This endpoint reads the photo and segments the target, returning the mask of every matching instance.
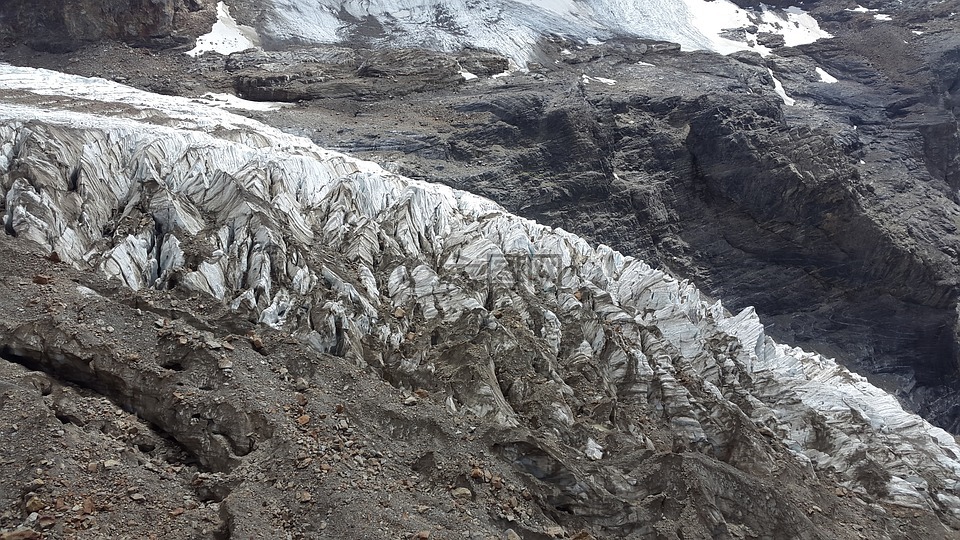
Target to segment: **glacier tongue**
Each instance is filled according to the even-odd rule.
[[[446,389],[449,408],[515,427],[530,410],[564,443],[600,464],[617,455],[596,426],[612,424],[637,447],[653,446],[645,433],[653,417],[676,433],[671,451],[700,451],[748,472],[774,470],[783,448],[798,461],[852,490],[896,504],[960,517],[960,448],[949,434],[904,411],[893,397],[820,355],[778,344],[766,336],[752,308],[731,316],[719,303],[706,302],[694,286],[602,245],[595,248],[577,236],[514,216],[489,200],[441,186],[407,179],[244,118],[189,100],[151,95],[110,82],[0,65],[0,182],[6,230],[82,268],[89,265],[135,289],[178,287],[213,297],[267,324],[294,334],[321,351],[388,373],[391,381],[414,387],[427,380]],[[613,403],[596,417],[582,411],[586,403]]]

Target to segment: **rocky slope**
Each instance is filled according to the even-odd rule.
[[[271,4],[236,2],[231,13],[261,32],[255,41],[235,40],[229,57],[202,51],[231,42],[216,30],[194,49],[193,39],[226,11],[207,2],[85,8],[62,2],[6,4],[0,11],[1,60],[120,80],[149,91],[195,97],[179,101],[107,83],[3,67],[0,178],[4,199],[2,358],[3,455],[0,524],[60,536],[259,537],[281,530],[298,537],[679,537],[920,538],[957,537],[957,448],[950,436],[905,413],[892,397],[820,356],[776,344],[766,336],[836,356],[936,424],[957,432],[959,144],[957,128],[958,2],[805,2],[829,39],[799,45],[767,20],[773,7],[724,29],[693,25],[704,47],[731,46],[737,53],[690,52],[698,42],[667,43],[633,27],[600,36],[590,24],[547,36],[534,24],[513,49],[460,48],[476,14],[435,10],[422,22],[454,40],[422,44],[392,32],[418,18],[383,24],[388,4],[352,4],[332,13],[339,30],[325,39],[284,41],[269,26]],[[248,108],[243,113],[328,147],[373,159],[401,177],[199,103]],[[549,5],[568,20],[593,21],[584,4]],[[403,176],[460,188],[492,198],[501,205]],[[507,210],[587,239],[515,218]],[[269,50],[237,51],[256,41]]]
[[[902,410],[891,396],[820,356],[777,344],[765,334],[751,308],[733,316],[718,302],[706,302],[693,286],[607,248],[509,214],[491,200],[408,179],[193,101],[147,94],[114,83],[2,66],[2,179],[6,260],[24,259],[23,268],[4,279],[3,358],[9,456],[37,447],[38,456],[5,471],[6,526],[32,525],[53,535],[131,533],[139,516],[163,514],[162,534],[256,537],[278,529],[306,537],[365,538],[427,533],[440,537],[495,535],[508,528],[525,537],[718,537],[951,537],[960,523],[960,448],[947,433]],[[358,510],[384,521],[355,523]],[[338,507],[363,499],[359,507],[335,516]],[[59,472],[79,478],[78,489]]]

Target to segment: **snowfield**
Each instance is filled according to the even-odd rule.
[[[832,36],[820,28],[816,20],[797,7],[781,10],[765,7],[759,12],[742,9],[728,0],[582,0],[536,0],[532,2],[456,0],[349,0],[341,2],[306,0],[271,0],[258,26],[263,33],[281,41],[328,43],[352,40],[395,46],[423,47],[451,52],[469,46],[491,49],[507,56],[520,68],[537,58],[538,42],[547,35],[560,35],[581,41],[604,40],[616,36],[628,36],[676,42],[685,50],[709,50],[725,54],[750,49],[764,55],[771,51],[757,42],[757,33],[781,34],[789,47]],[[738,39],[731,39],[731,31],[742,33]]]

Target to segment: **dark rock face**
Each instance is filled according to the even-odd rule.
[[[216,4],[207,0],[7,0],[0,11],[0,36],[10,43],[24,43],[36,50],[56,52],[73,51],[85,44],[106,39],[117,40],[140,46],[168,47],[187,43],[209,27],[215,17],[211,7]]]
[[[421,92],[452,89],[465,83],[456,58],[436,52],[413,49],[392,49],[378,50],[325,47],[312,50],[275,52],[256,51],[237,54],[230,57],[226,64],[227,71],[232,72],[234,89],[239,96],[252,100],[294,102],[324,98],[381,99]],[[484,74],[506,70],[506,59],[489,53],[465,53],[464,60]]]

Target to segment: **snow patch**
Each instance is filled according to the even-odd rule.
[[[892,19],[893,18],[889,15],[885,14],[875,14],[874,17],[876,20],[885,21],[891,21]]]
[[[796,100],[792,98],[787,95],[783,86],[780,80],[776,78],[772,70],[768,68],[768,72],[774,81],[775,91],[781,98],[786,105],[791,106],[795,105]]]
[[[246,100],[229,93],[207,93],[196,100],[199,102],[208,105],[220,108],[237,109],[255,111],[268,111],[277,110],[286,105],[286,104],[275,102],[263,102]]]
[[[821,29],[818,22],[803,10],[795,7],[790,7],[780,11],[764,6],[759,13],[742,9],[727,0],[684,0],[691,12],[693,25],[706,34],[715,36],[715,46],[712,50],[726,54],[740,50],[752,50],[765,56],[770,53],[770,49],[757,43],[756,33],[770,33],[783,35],[786,46],[796,46],[811,43],[819,39],[834,37]],[[758,29],[753,33],[746,33],[746,42],[737,41],[719,36],[726,30],[754,28]]]
[[[84,78],[44,69],[17,68],[0,62],[0,89],[9,88],[24,90],[38,95],[51,96],[69,95],[76,98],[95,101],[126,103],[140,108],[161,111],[168,118],[174,120],[173,126],[182,129],[209,129],[215,126],[227,128],[241,128],[251,129],[255,124],[257,132],[265,130],[275,133],[279,131],[255,121],[220,108],[215,108],[196,98],[192,99],[167,96],[146,92],[129,86],[99,78]]]
[[[463,78],[465,81],[469,81],[474,80],[479,78],[478,76],[470,72],[465,70],[461,70],[459,73]]]
[[[598,460],[602,459],[603,455],[603,449],[593,438],[588,438],[588,439],[585,451],[585,455],[592,460]]]
[[[817,67],[816,70],[820,78],[820,81],[829,84],[837,83],[838,79],[827,73],[826,71],[819,67]]]
[[[239,25],[230,14],[229,7],[222,1],[217,3],[217,21],[213,26],[210,32],[198,38],[194,49],[187,52],[188,55],[195,57],[207,52],[214,52],[225,55],[236,52],[259,47],[260,39],[255,29],[248,26]]]
[[[582,80],[586,85],[593,81],[612,86],[616,84],[616,80],[606,78],[598,77],[594,77],[583,74],[582,76]]]

